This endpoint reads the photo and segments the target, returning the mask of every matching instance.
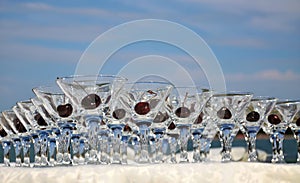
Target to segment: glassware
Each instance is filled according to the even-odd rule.
[[[12,144],[14,148],[15,156],[15,161],[10,163],[11,166],[15,166],[18,167],[22,166],[22,153],[21,155],[22,149],[22,141],[23,137],[27,139],[27,135],[26,132],[28,132],[28,131],[17,116],[13,110],[6,110],[2,112],[2,114],[16,135],[11,136]],[[25,148],[24,150],[26,151],[28,147],[26,146],[23,147]]]
[[[297,163],[300,164],[300,111],[298,111],[298,112],[295,116],[293,120],[292,121],[291,120],[290,127],[293,132],[295,140],[296,138],[297,144]]]
[[[57,83],[63,91],[71,100],[72,104],[78,108],[81,113],[83,117],[87,132],[89,147],[89,163],[96,164],[100,161],[100,163],[111,163],[106,161],[109,160],[109,154],[102,151],[109,148],[108,143],[104,145],[103,140],[107,138],[108,128],[103,117],[110,104],[110,102],[115,100],[120,90],[126,81],[126,79],[121,77],[108,75],[94,75],[92,76],[78,76],[62,77],[57,79]],[[98,149],[100,149],[102,157],[99,157]],[[102,142],[99,148],[99,142]]]
[[[2,114],[1,112],[0,115],[0,139],[3,151],[3,166],[10,166],[11,153],[12,141],[11,136],[12,138],[15,134],[10,126]]]
[[[280,100],[282,101],[277,101],[277,102],[273,111],[269,114],[267,119],[264,128],[263,128],[266,133],[270,135],[270,141],[272,144],[272,158],[271,162],[274,163],[285,163],[283,151],[283,142],[285,133],[287,129],[293,118],[299,110],[300,108],[300,101],[284,100]]]
[[[192,124],[191,129],[192,138],[193,142],[193,162],[199,162],[206,161],[207,154],[209,150],[208,151],[209,145],[205,143],[209,142],[210,143],[207,138],[209,138],[209,134],[202,132],[208,132],[208,130],[205,131],[205,128],[208,128],[212,125],[208,123],[211,121],[206,118],[208,118],[207,114],[203,109],[206,103],[209,99],[212,96],[213,92],[207,89],[202,89],[202,92],[198,93],[199,99],[200,110],[198,111],[198,115]]]
[[[167,109],[170,110],[169,113],[172,117],[174,124],[179,131],[179,135],[180,153],[180,162],[189,162],[187,149],[188,141],[190,137],[190,129],[192,125],[198,117],[201,112],[204,105],[207,101],[209,99],[210,93],[208,90],[202,90],[197,87],[174,87],[171,93],[167,99]]]
[[[130,137],[132,130],[130,126],[126,123],[131,119],[130,113],[128,113],[123,105],[120,101],[118,95],[115,100],[110,103],[109,108],[106,112],[105,116],[104,116],[107,121],[107,125],[108,127],[111,131],[112,138],[111,142],[112,148],[112,152],[111,163],[118,164],[127,164],[127,151],[128,141]]]
[[[40,86],[32,89],[34,93],[35,93],[39,100],[43,103],[44,107],[54,120],[61,133],[57,134],[56,162],[57,165],[68,165],[72,163],[71,158],[71,149],[70,144],[72,133],[76,126],[76,120],[75,118],[77,114],[77,108],[71,104],[70,100],[61,90],[58,86],[54,85],[50,86]],[[55,151],[54,149],[49,151]]]
[[[221,162],[228,162],[232,160],[231,151],[232,143],[233,139],[233,135],[237,134],[232,132],[237,129],[238,125],[237,119],[249,103],[252,97],[251,93],[236,92],[232,93],[215,93],[206,104],[206,110],[213,121],[217,126],[219,130],[219,139],[221,143],[222,148],[221,153],[222,157]]]
[[[264,120],[268,115],[274,107],[277,100],[276,98],[266,97],[261,97],[256,97],[251,99],[249,106],[244,110],[242,115],[239,117],[239,121],[241,126],[241,130],[244,134],[248,149],[248,161],[252,162],[256,162],[257,161],[256,140],[256,136],[261,127]]]
[[[150,126],[152,125],[153,121],[160,110],[168,94],[170,93],[172,86],[168,83],[162,82],[142,81],[140,82],[130,83],[126,83],[125,87],[120,96],[120,100],[125,108],[125,110],[131,115],[132,121],[132,125],[138,126],[138,138],[135,139],[139,140],[134,144],[140,144],[140,155],[136,154],[138,163],[146,163],[150,162],[148,147],[149,143]],[[137,150],[138,148],[136,145],[135,147]]]

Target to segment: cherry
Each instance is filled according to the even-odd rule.
[[[0,136],[3,137],[7,136],[7,134],[5,130],[3,129],[1,129],[0,132]]]
[[[150,104],[147,102],[139,102],[135,105],[134,109],[136,113],[140,115],[144,115],[150,112]]]
[[[231,112],[228,108],[224,107],[223,107],[217,112],[217,116],[221,119],[230,119],[232,116]]]
[[[43,126],[47,126],[47,123],[46,122],[40,114],[38,114],[34,116],[34,119],[37,121],[38,125]]]
[[[90,94],[88,95],[82,99],[81,103],[82,107],[89,110],[90,109],[94,109],[98,107],[101,103],[101,99],[98,95],[94,94]]]
[[[132,130],[128,124],[126,124],[123,129],[124,132],[131,132]]]
[[[63,118],[70,116],[72,114],[73,108],[71,104],[63,104],[65,105],[60,105],[57,107],[57,111],[60,117],[65,117]]]
[[[175,114],[177,116],[181,118],[185,118],[189,117],[190,113],[190,110],[186,107],[180,107],[176,109]]]
[[[155,118],[154,118],[153,122],[158,123],[166,121],[169,117],[170,116],[166,113],[163,113],[159,111]]]
[[[300,126],[300,117],[299,117],[296,122],[296,125],[299,126]]]
[[[268,120],[271,124],[276,125],[280,123],[281,121],[281,120],[278,115],[274,114],[270,114],[268,117]]]
[[[126,111],[123,109],[117,109],[112,113],[114,114],[112,114],[115,119],[121,119],[125,117]]]
[[[168,127],[169,130],[173,130],[177,127],[176,126],[172,121]]]
[[[203,121],[203,115],[205,115],[201,112],[195,121],[194,124],[201,124]]]
[[[19,119],[15,118],[13,121],[14,124],[19,133],[23,133],[28,131],[26,129],[20,121]]]
[[[252,122],[257,122],[260,118],[260,117],[259,113],[255,111],[251,111],[251,112],[247,114],[246,119],[247,121]]]

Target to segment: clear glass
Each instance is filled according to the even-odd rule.
[[[198,87],[174,87],[166,102],[167,109],[171,117],[173,123],[179,131],[179,139],[178,137],[180,148],[180,162],[189,162],[187,149],[188,141],[191,135],[190,131],[193,123],[195,128],[194,131],[202,126],[196,120],[201,113],[204,105],[207,101],[211,95],[211,92],[207,90],[203,90]],[[198,132],[202,130],[199,129]],[[195,141],[196,143],[196,139],[194,137]],[[198,125],[196,124],[194,123],[198,123]]]
[[[48,113],[54,120],[56,122],[56,126],[59,128],[60,132],[57,136],[56,163],[58,165],[67,165],[71,164],[71,149],[70,144],[72,133],[76,126],[76,121],[75,117],[78,113],[77,112],[77,108],[71,104],[70,100],[61,90],[57,85],[53,85],[51,86],[40,86],[33,89],[33,91],[37,97],[42,103],[45,109]],[[53,149],[49,151],[54,151]]]
[[[265,120],[266,124],[263,129],[266,133],[270,135],[270,141],[272,144],[272,158],[271,162],[274,163],[285,163],[284,155],[283,150],[283,142],[285,133],[291,122],[294,117],[299,110],[300,108],[300,101],[284,100],[282,100],[277,102],[273,111],[269,114],[267,119]]]
[[[276,98],[264,97],[256,97],[251,99],[249,106],[244,110],[242,114],[239,118],[240,127],[245,137],[245,139],[247,143],[248,157],[248,161],[252,162],[256,162],[257,161],[256,140],[256,136],[261,127],[264,120],[275,106],[277,100]]]
[[[293,132],[294,138],[296,139],[297,143],[297,159],[296,161],[299,165],[300,163],[300,111],[298,111],[298,112],[295,116],[293,120],[291,121],[290,125],[289,125],[291,129]]]
[[[252,93],[236,92],[231,92],[225,93],[214,94],[206,104],[206,110],[214,122],[217,126],[219,131],[219,139],[221,143],[222,148],[221,153],[222,157],[221,162],[228,162],[232,160],[231,152],[233,137],[233,135],[236,135],[236,129],[238,129],[238,124],[237,120],[238,118],[249,103],[252,97]]]
[[[71,100],[72,104],[78,108],[80,112],[83,117],[83,123],[86,128],[89,147],[88,154],[89,152],[89,163],[95,164],[99,163],[109,163],[110,157],[109,152],[110,148],[109,143],[104,143],[108,137],[107,135],[108,129],[106,122],[104,118],[106,112],[111,102],[115,100],[120,90],[126,81],[126,79],[121,77],[109,75],[94,75],[90,76],[78,76],[62,77],[57,79],[57,83],[63,91]]]
[[[13,131],[15,135],[11,135],[10,137],[15,154],[15,160],[12,162],[10,162],[10,166],[15,166],[19,167],[22,166],[22,138],[24,135],[27,136],[26,132],[28,132],[28,131],[25,127],[21,122],[21,121],[17,116],[13,110],[5,110],[7,111],[3,111],[2,114],[5,119],[10,126],[10,127]]]
[[[148,82],[146,81],[144,82],[126,83],[125,86],[120,95],[120,101],[125,108],[126,111],[128,112],[132,119],[132,121],[127,121],[132,125],[138,127],[138,131],[136,140],[134,148],[137,150],[140,149],[140,152],[136,151],[136,156],[137,162],[142,163],[149,163],[150,161],[148,147],[149,149],[149,136],[151,135],[150,126],[152,125],[153,121],[160,110],[167,96],[170,92],[172,87],[169,83],[161,82]],[[137,144],[139,144],[139,148]]]

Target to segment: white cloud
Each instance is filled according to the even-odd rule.
[[[225,74],[225,79],[226,77],[227,82],[234,82],[253,81],[299,81],[300,79],[300,74],[298,73],[296,73],[290,70],[283,72],[273,69],[275,70],[264,70],[259,72],[247,74],[245,73],[241,73]]]

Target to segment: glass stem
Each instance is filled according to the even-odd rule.
[[[199,162],[201,161],[200,156],[200,134],[198,133],[193,133],[193,161],[195,162]]]
[[[171,136],[169,137],[170,153],[170,162],[173,163],[177,163],[176,154],[178,142],[177,138]]]
[[[222,127],[219,133],[219,137],[221,144],[222,148],[221,153],[222,157],[221,161],[224,162],[228,162],[232,160],[231,152],[232,140],[232,128],[230,127]]]
[[[156,134],[155,143],[155,163],[161,163],[163,160],[163,153],[162,144],[163,138],[163,134]]]
[[[3,152],[4,162],[3,160],[4,166],[10,166],[10,157],[11,145],[11,141],[7,140],[3,140],[2,143]]]
[[[23,137],[22,138],[22,146],[23,152],[22,150],[23,154],[23,159],[22,166],[26,167],[30,167],[30,154],[31,140],[29,136],[25,136]]]
[[[300,164],[300,131],[299,131],[295,133],[295,137],[297,142],[297,163]]]
[[[127,157],[128,140],[129,137],[127,135],[123,135],[122,138],[120,146],[121,159],[121,163],[124,164],[128,164]]]
[[[206,161],[207,161],[207,157],[209,153],[210,147],[210,140],[205,137],[200,137],[200,146],[199,144],[200,148],[199,146],[200,152],[200,160],[201,162]]]
[[[272,158],[271,162],[274,163],[284,163],[283,147],[284,133],[280,131],[279,133],[279,131],[274,133],[271,136],[270,141],[272,144]]]
[[[101,123],[100,118],[94,117],[96,118],[90,118],[86,120],[86,124],[88,125],[88,134],[89,152],[89,163],[93,164],[97,164],[98,162],[98,138],[99,124]]]
[[[249,132],[248,135],[247,139],[246,139],[248,147],[248,152],[249,158],[248,156],[248,161],[252,162],[256,162],[257,160],[256,142],[256,136],[257,132]]]
[[[180,134],[179,138],[180,144],[180,162],[189,162],[187,149],[189,136],[189,128],[187,127],[181,127],[180,130]]]
[[[110,145],[109,138],[110,133],[109,133],[108,129],[103,129],[99,130],[99,151],[100,163],[105,164],[109,164],[110,162]]]
[[[22,144],[20,138],[13,138],[13,144],[15,152],[15,164],[14,162],[13,166],[19,166],[17,167],[21,166],[21,158]]]
[[[121,157],[121,153],[120,155],[121,150],[120,149],[122,134],[122,127],[117,127],[112,129],[113,133],[112,146],[113,152],[112,159],[112,163],[115,163],[120,164],[122,162]]]
[[[141,125],[139,126],[139,130],[140,134],[139,135],[140,139],[141,151],[139,159],[139,163],[148,163],[149,161],[148,143],[149,129],[147,125]]]

